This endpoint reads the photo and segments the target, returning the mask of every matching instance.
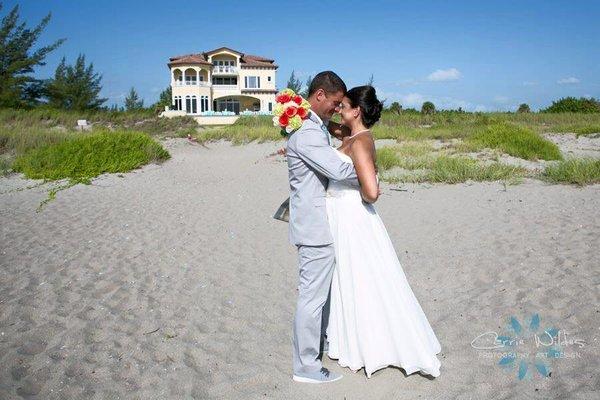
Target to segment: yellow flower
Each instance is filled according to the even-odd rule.
[[[300,128],[302,125],[302,119],[297,115],[291,118],[290,119],[288,125],[292,130],[296,130]]]
[[[285,107],[280,103],[276,103],[276,104],[274,108],[273,114],[278,117],[282,115]]]

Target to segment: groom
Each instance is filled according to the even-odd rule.
[[[325,202],[326,190],[330,179],[339,181],[352,180],[357,184],[357,176],[352,164],[343,162],[332,147],[328,124],[334,131],[334,135],[339,138],[347,134],[340,125],[328,121],[337,111],[346,91],[346,86],[339,76],[331,71],[324,71],[314,77],[309,87],[308,100],[311,106],[311,111],[301,128],[291,134],[287,143],[286,151],[289,175],[290,193],[289,238],[291,243],[297,247],[299,259],[299,275],[298,298],[293,330],[293,379],[300,382],[317,383],[329,382],[341,379],[342,375],[334,373],[323,367],[319,357],[320,344],[324,330],[322,326],[323,309],[327,300],[331,284],[335,259],[333,241],[328,222]]]

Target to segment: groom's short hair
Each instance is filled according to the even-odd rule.
[[[309,87],[308,94],[309,98],[313,94],[319,89],[323,89],[328,94],[332,93],[336,93],[341,91],[345,94],[347,90],[346,86],[342,79],[335,73],[332,71],[322,71],[315,76],[312,80]]]

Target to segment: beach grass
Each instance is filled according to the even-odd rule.
[[[600,135],[600,125],[592,125],[588,126],[579,126],[574,129],[573,128],[573,133],[575,133],[577,137],[584,135]]]
[[[171,156],[162,146],[145,133],[130,131],[124,131],[110,132],[109,131],[88,134],[33,148],[17,156],[12,166],[13,170],[24,173],[26,177],[31,179],[58,180],[68,178],[73,181],[87,183],[92,178],[104,173],[127,172],[153,161],[167,160]]]
[[[507,123],[496,123],[483,127],[478,130],[468,138],[468,142],[480,149],[487,148],[498,149],[507,154],[527,160],[561,160],[562,156],[557,145],[543,138],[533,131],[531,129]]]
[[[453,148],[447,148],[436,150],[429,144],[425,142],[408,142],[400,145],[383,147],[377,150],[377,165],[383,180],[390,183],[407,182],[419,183],[424,182],[453,184],[469,181],[494,181],[501,180],[515,183],[527,174],[526,170],[520,167],[505,165],[498,162],[486,163],[454,152]]]
[[[199,142],[203,143],[218,140],[228,140],[237,145],[249,143],[254,141],[261,142],[282,140],[283,138],[280,134],[280,129],[273,126],[272,117],[266,116],[241,116],[234,124],[225,126],[213,127],[209,127],[194,135]]]
[[[0,109],[0,127],[5,130],[13,131],[21,135],[27,135],[32,128],[38,131],[48,129],[63,131],[74,131],[78,120],[85,119],[95,128],[106,128],[112,130],[134,130],[144,132],[152,136],[167,137],[183,137],[197,132],[198,126],[195,120],[190,116],[169,118],[160,118],[153,110],[142,110],[122,112],[116,111],[81,111],[59,110],[43,107],[39,107],[34,109],[28,110]]]
[[[580,159],[570,159],[561,161],[553,165],[549,165],[541,175],[542,179],[552,183],[560,183],[573,184],[581,186],[600,183],[600,160],[587,158]]]

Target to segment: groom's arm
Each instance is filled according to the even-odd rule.
[[[354,167],[352,163],[345,162],[336,154],[334,149],[324,140],[324,132],[317,129],[308,128],[298,133],[296,145],[296,152],[300,158],[313,168],[323,175],[330,179],[338,181],[351,181],[358,186],[358,178]]]

